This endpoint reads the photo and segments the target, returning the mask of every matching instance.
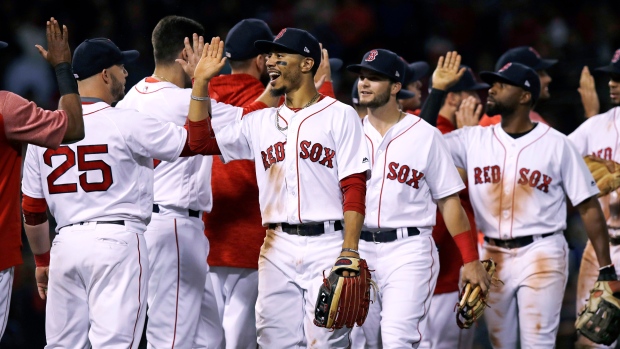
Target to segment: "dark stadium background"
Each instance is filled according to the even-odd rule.
[[[36,43],[44,44],[44,23],[52,15],[68,27],[73,50],[84,38],[109,37],[122,49],[137,49],[142,54],[138,62],[128,66],[127,88],[153,71],[150,34],[158,20],[171,14],[187,16],[201,22],[206,28],[207,36],[225,36],[230,27],[243,18],[255,17],[265,20],[275,33],[287,26],[303,28],[313,33],[329,51],[330,57],[340,58],[347,64],[358,63],[364,53],[372,48],[385,48],[395,51],[410,62],[424,59],[434,67],[438,56],[450,49],[456,49],[463,57],[463,61],[477,72],[493,69],[495,61],[506,49],[521,45],[532,45],[545,58],[559,58],[559,63],[548,71],[554,81],[550,84],[551,100],[538,105],[536,109],[552,126],[564,133],[571,133],[583,120],[583,110],[577,90],[581,70],[585,64],[591,68],[608,64],[613,52],[620,47],[620,1],[615,0],[515,0],[511,1],[489,0],[389,0],[375,1],[353,0],[306,0],[296,1],[274,0],[201,0],[119,0],[73,1],[37,0],[25,1],[10,0],[0,2],[0,39],[9,43],[10,47],[0,52],[0,89],[9,89],[35,101],[43,107],[56,109],[58,96],[52,71],[31,47]],[[38,298],[34,284],[33,259],[26,243],[23,249],[25,264],[16,268],[10,315],[6,331],[0,345],[1,349],[38,348],[44,347],[44,302]],[[557,348],[572,348],[574,339],[575,294],[576,274],[586,238],[579,217],[569,214],[567,237],[572,248],[570,258],[570,275],[561,316],[561,323],[557,344]],[[335,88],[340,100],[350,104],[350,92],[354,77],[345,71],[333,72]],[[596,78],[602,112],[610,108],[606,78]],[[479,326],[476,348],[488,348],[483,326]]]

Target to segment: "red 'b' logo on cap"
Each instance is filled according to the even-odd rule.
[[[378,54],[378,52],[377,50],[374,50],[370,51],[366,59],[364,60],[369,62],[371,61],[375,61],[374,60]]]
[[[283,28],[275,38],[274,40],[278,40],[279,39],[283,36],[286,31],[286,27],[284,30]]]
[[[611,62],[613,63],[617,63],[620,59],[620,49],[618,49],[615,53],[613,57]]]
[[[509,62],[500,69],[499,70],[498,72],[502,72],[509,68],[509,67],[513,64]]]
[[[536,55],[536,57],[540,59],[541,57],[539,53],[532,47],[528,47],[530,48],[528,49]]]

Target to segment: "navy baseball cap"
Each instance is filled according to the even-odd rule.
[[[406,68],[404,81],[404,85],[407,85],[413,82],[420,80],[425,77],[428,73],[430,69],[429,64],[423,61],[414,62],[409,64],[406,63]]]
[[[548,69],[559,61],[555,59],[542,59],[540,55],[533,47],[527,46],[522,46],[510,49],[503,54],[496,63],[495,70],[498,70],[510,62],[523,64],[537,71]]]
[[[448,92],[454,92],[469,91],[476,90],[487,89],[491,86],[486,83],[476,81],[474,74],[471,68],[465,65],[461,65],[460,68],[466,68],[465,72],[459,81],[454,85],[448,89]]]
[[[281,49],[287,52],[292,52],[313,59],[316,67],[320,64],[322,55],[319,43],[315,37],[305,30],[294,28],[286,28],[281,30],[279,34],[272,41],[268,40],[259,40],[255,41],[254,45],[260,52],[267,53],[274,49]]]
[[[6,42],[0,41],[0,49],[6,48],[8,45]]]
[[[356,105],[359,105],[360,101],[359,100],[359,95],[358,86],[359,78],[355,80],[355,81],[352,88],[352,93],[351,95],[352,103]]]
[[[347,66],[347,70],[359,74],[362,69],[367,69],[384,76],[395,82],[399,82],[403,85],[397,96],[398,99],[406,99],[414,97],[415,93],[409,91],[405,88],[404,81],[406,68],[406,64],[398,55],[391,51],[384,49],[375,49],[366,53],[363,58],[361,63]]]
[[[536,102],[540,95],[540,79],[537,73],[531,68],[525,65],[518,63],[508,63],[496,72],[481,72],[480,77],[483,81],[491,85],[496,82],[502,82],[511,85],[523,88],[525,90],[531,93],[533,102]]]
[[[127,64],[136,60],[139,56],[139,52],[135,50],[121,51],[110,39],[104,38],[96,38],[94,39],[88,39],[82,42],[75,50],[73,56],[72,67],[76,80],[82,80],[88,78],[114,65],[121,64]]]
[[[331,71],[339,71],[343,65],[343,61],[341,59],[337,58],[329,58],[330,68]]]
[[[618,49],[614,54],[614,56],[613,56],[610,64],[602,67],[596,68],[595,71],[608,73],[613,74],[620,74],[620,49]]]
[[[258,40],[263,40],[272,41],[274,36],[266,22],[259,19],[250,18],[248,19],[244,19],[233,26],[228,33],[225,40],[225,56],[232,60],[246,60],[256,56],[262,53],[253,44]]]

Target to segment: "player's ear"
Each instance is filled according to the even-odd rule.
[[[303,57],[301,61],[301,70],[303,73],[308,72],[310,72],[315,63],[313,59],[309,57]]]
[[[529,106],[531,106],[532,102],[532,96],[531,92],[527,91],[524,90],[521,94],[519,102],[522,104]]]
[[[107,69],[103,69],[101,73],[101,77],[106,84],[109,84],[111,81],[111,74],[109,70]]]
[[[392,82],[391,85],[391,95],[396,95],[402,88],[402,84],[399,82]]]

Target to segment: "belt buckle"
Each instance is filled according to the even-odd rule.
[[[379,244],[381,242],[376,241],[375,235],[376,237],[376,232],[371,232],[373,240],[373,241],[375,244]]]
[[[297,225],[295,225],[297,235],[299,236],[303,236],[300,234],[300,227],[301,225],[299,224]]]

